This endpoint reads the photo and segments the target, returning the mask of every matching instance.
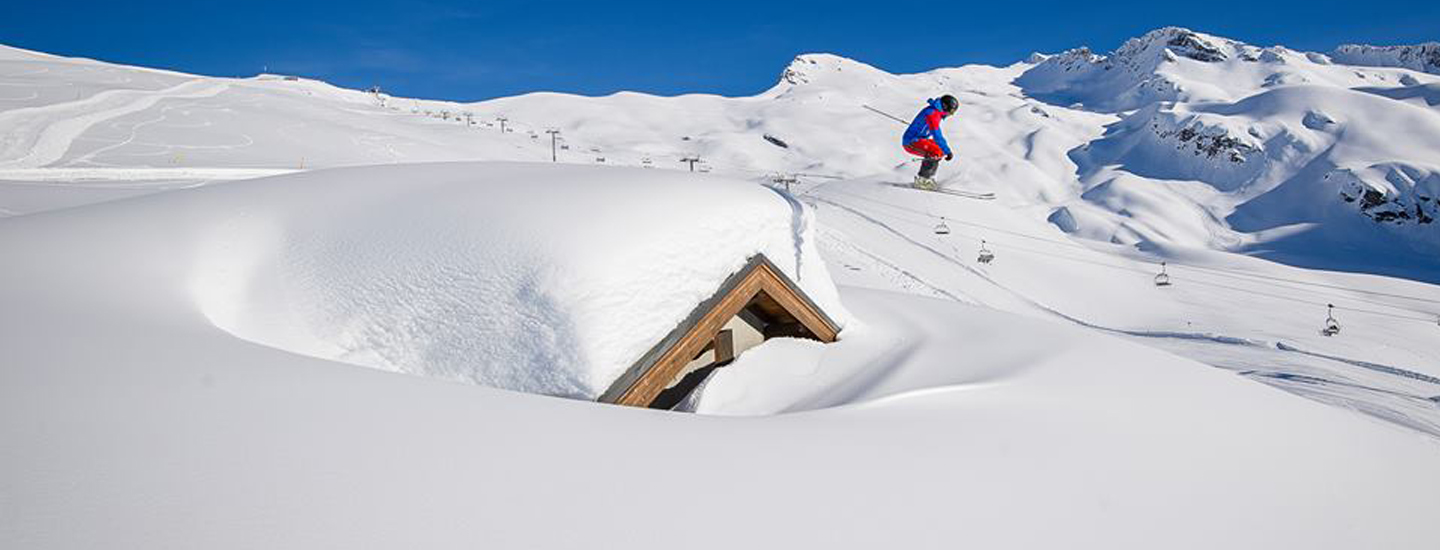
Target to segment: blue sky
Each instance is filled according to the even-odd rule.
[[[350,87],[377,85],[402,96],[474,100],[542,90],[595,94],[632,90],[664,94],[695,92],[747,95],[769,88],[792,57],[805,52],[832,52],[895,72],[914,72],[969,63],[1009,64],[1032,51],[1054,52],[1082,45],[1108,52],[1125,39],[1164,25],[1178,25],[1263,45],[1284,44],[1296,49],[1324,51],[1344,42],[1395,44],[1440,40],[1440,2],[1331,1],[1248,3],[1222,2],[928,2],[924,3],[770,2],[466,2],[439,0],[408,2],[280,2],[264,0],[245,2],[52,2],[7,0],[0,22],[0,43],[46,52],[212,75],[249,76],[268,66],[271,71],[307,75]]]

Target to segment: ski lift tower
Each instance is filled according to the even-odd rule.
[[[701,162],[701,158],[697,155],[693,156],[690,156],[680,159],[680,162],[689,164],[690,171],[694,173],[696,163]]]
[[[792,191],[792,184],[798,183],[798,179],[792,175],[779,174],[772,178],[772,182],[778,185],[782,185],[787,193]]]
[[[556,129],[549,129],[545,131],[552,136],[552,162],[558,162],[557,146],[558,144],[558,135],[560,134],[560,130]]]

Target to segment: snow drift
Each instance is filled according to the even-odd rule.
[[[755,254],[764,253],[840,323],[845,318],[824,265],[814,251],[810,213],[782,193],[750,183],[674,172],[509,163],[444,163],[314,171],[152,196],[101,207],[103,222],[81,220],[25,244],[7,243],[8,256],[36,247],[75,250],[75,236],[104,230],[108,247],[127,247],[134,255],[125,265],[168,265],[161,277],[188,293],[186,300],[214,325],[248,340],[298,353],[394,371],[548,395],[593,399]]]
[[[37,310],[11,295],[0,315],[0,340],[11,362],[0,374],[0,471],[0,545],[9,548],[202,548],[427,547],[576,548],[601,541],[639,548],[734,548],[752,545],[759,534],[777,546],[838,548],[925,547],[969,543],[987,548],[1090,547],[1147,549],[1420,547],[1440,534],[1432,513],[1440,503],[1436,442],[1147,348],[1080,329],[982,308],[884,292],[846,294],[859,317],[886,331],[837,345],[895,346],[883,369],[841,372],[832,361],[805,378],[797,360],[781,376],[797,391],[764,399],[754,389],[775,387],[773,376],[741,395],[732,379],[715,395],[761,411],[778,398],[826,393],[821,398],[877,401],[801,414],[748,418],[685,415],[532,396],[340,365],[246,343],[191,320],[157,317],[153,294],[124,309],[58,302]],[[86,281],[58,275],[22,287],[2,271],[0,291],[78,291]],[[763,375],[772,364],[737,365],[736,376]],[[673,505],[678,491],[705,497]],[[0,221],[0,240],[19,224]]]
[[[463,163],[326,171],[250,182],[193,199],[186,210],[207,209],[215,214],[200,232],[200,258],[190,286],[204,312],[220,327],[252,340],[303,353],[386,369],[541,394],[594,398],[755,254],[764,253],[829,311],[840,312],[832,283],[813,249],[809,215],[800,204],[772,190],[749,183],[633,169],[490,163]]]

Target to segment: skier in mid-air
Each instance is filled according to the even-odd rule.
[[[953,96],[948,94],[936,99],[929,99],[927,106],[920,111],[904,133],[902,143],[905,151],[923,158],[920,170],[914,181],[914,187],[929,190],[938,190],[938,185],[934,178],[941,158],[948,161],[953,159],[953,154],[941,130],[941,121],[958,111],[959,101]]]

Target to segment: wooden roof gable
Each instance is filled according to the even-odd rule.
[[[713,296],[697,306],[689,316],[618,378],[598,400],[604,402],[643,407],[649,405],[681,370],[710,344],[727,322],[738,315],[760,317],[768,327],[766,336],[791,336],[806,337],[825,342],[834,342],[839,330],[838,325],[823,311],[792,281],[762,254],[757,254],[748,261],[744,268],[728,277]]]

